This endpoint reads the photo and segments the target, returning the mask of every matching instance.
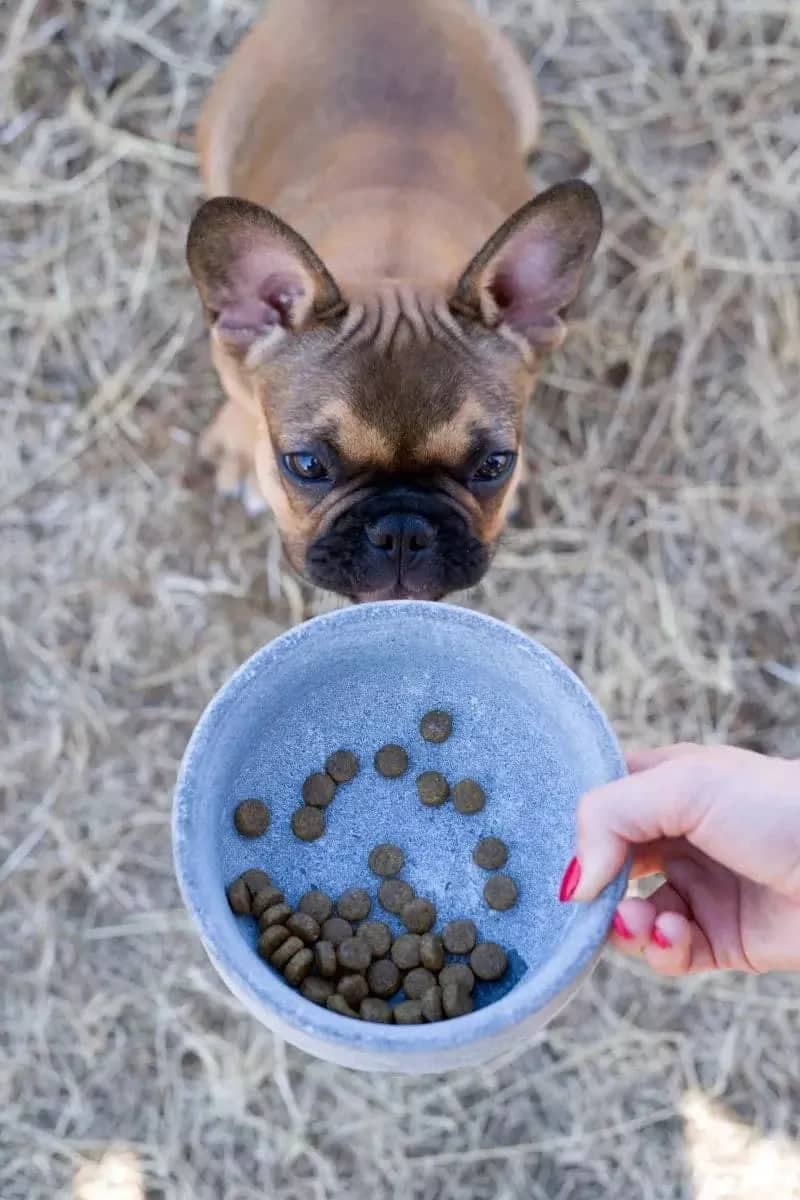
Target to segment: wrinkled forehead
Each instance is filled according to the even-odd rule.
[[[268,405],[270,420],[278,423],[273,431],[285,445],[296,449],[316,441],[330,445],[344,462],[396,470],[407,464],[458,466],[491,449],[514,448],[518,434],[521,398],[509,382],[434,348],[389,358],[362,352],[336,364],[293,361],[282,364],[278,388]]]

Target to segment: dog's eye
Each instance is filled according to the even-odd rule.
[[[510,472],[515,462],[515,454],[511,452],[494,452],[486,457],[475,472],[473,478],[479,482],[492,482],[500,480]]]
[[[305,482],[319,482],[328,479],[328,471],[320,460],[314,455],[310,453],[297,453],[284,456],[283,461],[285,467],[290,474]]]

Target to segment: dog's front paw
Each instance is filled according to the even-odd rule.
[[[216,492],[223,497],[240,500],[249,515],[257,515],[264,512],[268,506],[259,486],[253,465],[253,447],[255,442],[256,430],[254,419],[238,405],[229,400],[224,405],[213,421],[201,436],[198,446],[198,455],[201,461],[209,464],[214,470]]]

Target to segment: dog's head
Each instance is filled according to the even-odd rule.
[[[367,294],[341,290],[317,255],[297,233],[268,211],[240,199],[216,198],[202,206],[189,232],[188,258],[212,331],[212,354],[228,393],[257,410],[260,433],[254,451],[259,482],[276,515],[292,566],[316,584],[355,599],[399,597],[436,598],[477,583],[491,561],[516,481],[523,411],[543,355],[564,340],[563,312],[574,297],[601,232],[601,212],[591,187],[574,181],[549,189],[514,214],[471,261],[450,294],[424,293],[399,283]]]

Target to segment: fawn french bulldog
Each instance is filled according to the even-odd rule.
[[[317,585],[359,600],[408,597],[434,599],[476,583],[491,562],[519,473],[522,418],[544,356],[565,339],[564,311],[575,296],[601,233],[601,210],[592,188],[580,181],[563,182],[532,199],[524,162],[537,136],[537,102],[527,69],[510,42],[461,0],[272,0],[262,20],[246,37],[214,84],[201,118],[198,137],[203,178],[209,197],[190,226],[187,257],[210,327],[211,353],[228,399],[202,441],[200,452],[216,461],[219,490],[258,489],[274,511],[292,567]]]

